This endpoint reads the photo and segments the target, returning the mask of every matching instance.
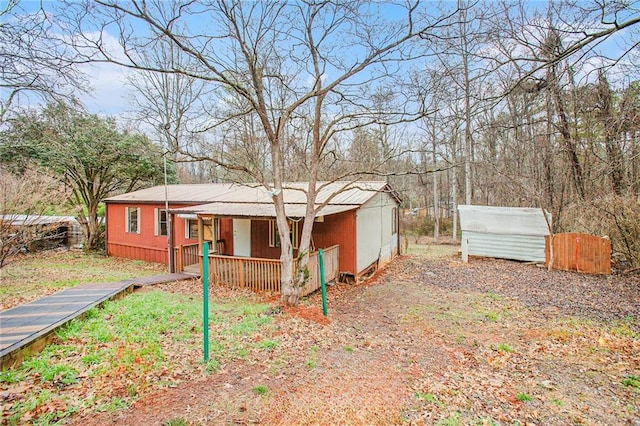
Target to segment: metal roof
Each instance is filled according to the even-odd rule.
[[[63,216],[41,215],[6,214],[4,215],[0,215],[0,222],[6,222],[14,226],[21,226],[44,225],[57,224],[67,222],[77,222],[76,218],[72,216]]]
[[[484,233],[544,236],[549,234],[549,229],[541,208],[498,207],[494,206],[462,205],[458,205],[458,209],[460,213],[460,226],[462,231],[468,231]],[[551,217],[550,213],[546,212],[547,218],[551,224]]]
[[[180,215],[190,214],[214,215],[218,217],[241,217],[270,218],[276,216],[275,207],[272,203],[210,203],[206,204],[169,210]],[[327,205],[320,210],[316,215],[316,217],[335,214],[350,210],[357,209],[360,205]],[[304,218],[306,209],[306,204],[294,204],[286,203],[285,208],[286,216],[292,218]]]
[[[271,195],[265,187],[257,184],[243,184],[227,183],[213,184],[183,184],[166,186],[166,199],[173,204],[234,203],[271,204],[272,200]],[[386,182],[378,181],[348,182],[340,181],[336,182],[317,182],[318,192],[316,202],[322,204],[328,201],[327,205],[363,205],[378,192],[390,192],[397,198]],[[108,198],[104,201],[114,203],[156,203],[165,201],[165,186],[161,185]],[[288,204],[306,204],[307,200],[306,196],[307,182],[283,183],[284,201]]]

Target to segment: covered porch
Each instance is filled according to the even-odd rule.
[[[272,259],[221,255],[214,252],[209,252],[208,257],[210,283],[224,285],[234,288],[245,288],[260,293],[279,293],[282,264],[279,259]],[[196,275],[201,275],[203,253],[195,243],[181,250],[176,249],[178,260],[181,255],[182,271]],[[337,280],[339,275],[339,246],[336,245],[323,250],[323,258],[325,281],[330,282]],[[315,251],[310,254],[308,267],[310,274],[309,279],[301,295],[308,295],[321,287],[319,265],[319,252]],[[294,259],[294,271],[296,266],[296,260]]]
[[[259,209],[251,208],[247,205],[235,206],[228,204],[215,203],[210,205],[171,210],[170,215],[192,215],[197,218],[198,228],[198,243],[174,247],[172,251],[172,264],[175,270],[201,275],[204,258],[203,247],[207,241],[209,249],[207,259],[209,270],[209,279],[212,284],[219,284],[237,288],[246,288],[259,293],[280,293],[282,264],[278,256],[274,259],[274,246],[279,251],[279,245],[268,244],[265,257],[264,241],[269,241],[269,236],[265,236],[264,223],[275,219],[275,211],[266,211],[270,206],[261,205]],[[331,282],[337,280],[340,274],[340,248],[338,244],[333,244],[323,248],[323,259],[325,282]],[[309,279],[301,294],[307,295],[320,288],[319,253],[315,248],[309,255]],[[221,227],[217,220],[233,226],[232,230],[227,230],[226,239],[220,239]],[[209,225],[214,232],[206,232]],[[294,271],[296,266],[294,251]],[[341,211],[347,210],[342,206]],[[292,213],[290,208],[287,213]],[[296,208],[293,213],[298,213]]]

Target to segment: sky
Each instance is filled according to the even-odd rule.
[[[131,90],[126,83],[126,75],[132,72],[118,66],[109,64],[86,64],[81,66],[82,71],[87,75],[91,88],[89,93],[79,93],[78,95],[81,101],[90,112],[108,115],[113,115],[128,116],[131,109],[130,104]],[[28,1],[20,4],[27,11],[34,10],[38,8],[40,4],[38,1]],[[116,45],[118,41],[112,34],[104,33],[107,42]],[[42,4],[45,9],[55,7],[56,3],[52,1],[46,1]],[[617,49],[615,42],[612,41],[609,50]],[[7,1],[0,2],[0,7]],[[383,7],[380,12],[385,12]]]

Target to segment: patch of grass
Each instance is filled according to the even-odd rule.
[[[8,414],[7,423],[10,425],[21,424],[21,412],[26,411],[31,411],[35,410],[52,399],[52,393],[48,390],[43,389],[33,392],[32,397],[17,403],[18,412],[13,412],[10,410],[6,413],[2,414]],[[42,422],[46,424],[50,422]]]
[[[268,339],[264,339],[264,340],[259,341],[256,346],[260,349],[271,351],[278,347],[279,346],[279,342],[275,340]]]
[[[84,323],[81,319],[74,319],[56,331],[56,335],[61,341],[65,342],[71,339],[78,337]],[[94,309],[90,309],[87,313],[95,311],[95,307]],[[85,316],[85,318],[89,318],[89,316]]]
[[[497,345],[497,350],[500,352],[505,352],[509,353],[514,351],[513,350],[509,345],[504,343],[501,343]]]
[[[107,412],[112,413],[121,409],[127,408],[130,405],[124,399],[117,397],[112,397],[107,403],[99,405],[96,409],[96,411],[101,412]]]
[[[434,404],[440,408],[444,408],[446,405],[437,398],[434,394],[430,393],[427,393],[417,392],[414,394],[416,398],[424,401],[431,404]]]
[[[94,352],[84,356],[81,359],[82,363],[88,366],[92,365],[96,365],[100,363],[101,361],[101,357],[99,353]]]
[[[8,384],[20,382],[24,378],[18,372],[11,370],[6,370],[4,371],[0,371],[0,383],[4,383]]]
[[[316,362],[317,354],[319,350],[319,347],[314,345],[310,347],[309,352],[309,357],[306,362],[306,365],[309,370],[313,370],[316,366]]]
[[[622,380],[622,384],[626,386],[628,386],[634,388],[636,392],[640,392],[640,376],[630,375],[628,376],[627,376]]]
[[[435,403],[438,401],[434,394],[429,393],[425,393],[417,392],[415,394],[416,398],[426,401],[426,402]]]
[[[440,420],[434,424],[437,426],[461,426],[465,423],[463,423],[460,413],[455,412],[451,414],[450,414],[448,418],[443,420]]]
[[[202,363],[202,348],[201,301],[192,297],[160,291],[141,291],[119,300],[107,302],[99,309],[91,311],[85,318],[73,321],[58,333],[61,343],[48,345],[42,352],[24,360],[21,366],[9,372],[3,372],[0,379],[6,386],[19,388],[22,383],[42,383],[29,389],[20,400],[7,405],[7,417],[14,423],[20,423],[28,412],[32,422],[55,422],[56,416],[68,416],[80,409],[86,412],[105,411],[113,412],[128,406],[138,398],[150,392],[207,374],[218,370],[222,362],[230,361],[235,357],[246,357],[255,349],[271,350],[278,345],[278,341],[269,339],[271,318],[263,315],[268,306],[242,299],[210,304],[211,316],[217,321],[210,345],[211,361]],[[96,387],[90,396],[81,388],[98,383],[109,383],[115,379],[123,383],[123,393],[116,398],[110,398],[111,386]],[[45,397],[51,400],[59,400],[63,411],[50,418],[51,410],[37,409]],[[237,333],[238,329],[248,327],[266,338],[258,342]],[[43,396],[38,388],[46,389],[48,393]],[[149,377],[158,378],[150,381]]]
[[[492,292],[488,292],[486,295],[487,298],[494,301],[502,301],[504,300],[504,296]]]
[[[416,244],[410,243],[408,246],[407,253],[410,254],[417,255],[421,257],[433,258],[434,259],[446,257],[450,257],[458,253],[459,249],[459,245],[428,244]]]
[[[345,352],[352,353],[354,352],[354,349],[352,347],[348,346],[344,346],[343,349]]]
[[[640,333],[639,333],[631,327],[633,323],[634,325],[634,321],[632,317],[628,317],[623,320],[618,322],[610,328],[610,333],[618,337],[631,338],[640,338]]]
[[[490,322],[497,322],[499,318],[499,314],[497,312],[493,311],[486,311],[488,312],[484,312],[483,315],[486,320]]]
[[[60,251],[56,250],[25,255],[3,267],[3,284],[0,288],[0,294],[9,299],[14,297],[29,300],[54,291],[90,282],[107,282],[165,273],[167,269],[165,265],[130,260],[121,258],[107,257],[101,255],[79,251]]]
[[[527,402],[532,401],[532,397],[529,395],[525,393],[518,393],[516,396],[516,400],[522,402]]]
[[[559,399],[554,398],[550,400],[550,402],[559,407],[562,407],[564,405],[563,401]]]
[[[268,392],[269,391],[267,387],[263,385],[258,385],[252,389],[254,393],[258,394],[259,395],[266,395]]]
[[[436,402],[437,400],[434,394],[430,393],[415,392],[416,398],[421,399],[428,402]]]
[[[39,376],[41,382],[54,382],[64,385],[72,384],[77,382],[78,373],[76,369],[66,364],[62,363],[54,357],[50,357],[45,353],[44,357],[40,357],[29,359],[23,362],[22,368],[31,375]]]
[[[182,417],[178,417],[178,418],[171,419],[163,422],[161,426],[186,426],[187,424],[186,420]]]
[[[218,371],[220,367],[220,364],[218,360],[214,358],[210,358],[205,364],[205,369],[208,373],[212,373]]]

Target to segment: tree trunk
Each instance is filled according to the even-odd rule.
[[[562,95],[556,73],[556,65],[552,64],[549,68],[549,72],[548,81],[550,81],[550,88],[554,100],[555,108],[558,119],[558,126],[564,142],[565,148],[572,172],[572,181],[577,194],[580,199],[584,199],[585,195],[582,166],[577,153],[577,142],[573,137],[571,133]]]
[[[432,181],[433,196],[434,216],[434,242],[438,244],[439,238],[440,217],[439,210],[439,205],[438,184],[437,179],[438,175],[437,168],[437,149],[436,130],[436,126],[437,114],[434,113],[432,124],[432,162],[433,166]]]
[[[466,10],[461,0],[458,0],[458,7],[461,12],[460,28],[464,81],[464,106],[465,110],[464,157],[465,183],[465,202],[468,206],[472,204],[472,171],[471,167],[472,159],[471,124],[471,107],[470,103],[471,99],[468,59],[468,50],[466,26]]]
[[[608,81],[601,70],[598,77],[598,95],[600,107],[600,112],[599,116],[604,132],[604,142],[607,155],[609,180],[614,193],[622,196],[624,185],[623,154],[616,138],[618,125],[612,110],[612,93]]]
[[[545,205],[549,206],[555,217],[557,218],[556,214],[553,178],[553,117],[552,96],[550,88],[547,88],[546,92],[546,133],[544,139],[545,145],[543,151],[544,175]]]
[[[452,233],[452,242],[456,243],[457,239],[457,194],[458,190],[457,179],[457,166],[455,166],[457,160],[457,147],[456,140],[458,136],[455,133],[452,137],[452,164],[454,164],[454,167],[451,168],[452,172],[451,195],[452,202],[451,206],[453,218]]]

